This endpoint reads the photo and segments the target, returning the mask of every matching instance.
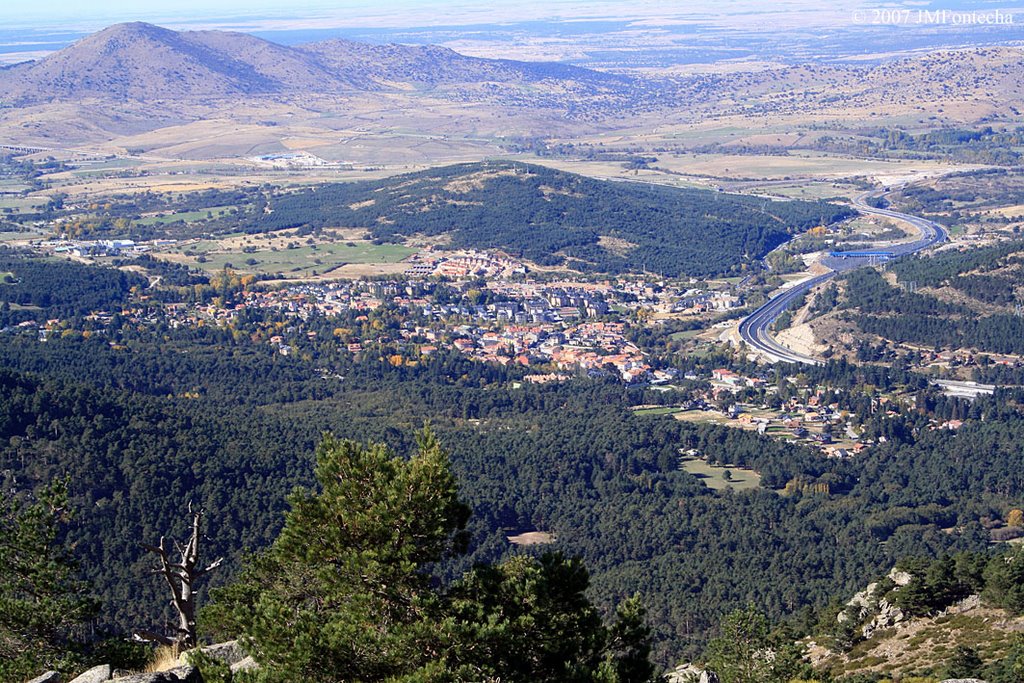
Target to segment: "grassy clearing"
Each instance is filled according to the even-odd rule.
[[[642,408],[636,409],[633,411],[636,415],[649,416],[669,415],[681,412],[681,409],[677,407],[667,406],[661,406],[663,407]]]
[[[192,211],[174,213],[161,216],[151,216],[134,221],[136,225],[146,226],[163,225],[180,221],[188,223],[209,218],[217,218],[225,215],[238,207],[232,205],[230,206],[214,207]]]
[[[351,246],[341,243],[332,243],[271,251],[258,251],[251,253],[214,251],[216,243],[200,243],[190,248],[203,255],[205,262],[199,263],[198,256],[190,260],[198,267],[210,272],[220,271],[227,267],[243,272],[266,274],[281,273],[290,277],[310,277],[347,264],[391,264],[400,262],[417,251],[403,245],[386,244],[356,243]]]
[[[506,537],[511,544],[522,546],[544,545],[553,543],[555,539],[554,535],[548,532],[534,531]]]
[[[695,338],[703,332],[703,330],[687,330],[679,332],[670,335],[670,339],[674,341],[687,341]]]
[[[27,197],[5,196],[0,198],[0,210],[10,209],[16,212],[26,212],[33,211],[46,206],[50,200],[48,197],[33,196]]]
[[[845,185],[835,186],[830,183],[805,183],[807,184],[754,186],[749,188],[749,192],[781,196],[793,199],[808,200],[831,199],[838,197],[850,197],[860,191],[850,186]]]
[[[707,486],[717,491],[731,488],[738,491],[755,489],[760,487],[761,476],[751,470],[734,467],[712,465],[701,459],[687,458],[681,462],[682,469],[698,478]],[[727,472],[729,473],[730,479],[725,478]]]
[[[39,233],[35,232],[5,231],[0,231],[0,242],[9,242],[14,241],[35,239],[39,237]]]

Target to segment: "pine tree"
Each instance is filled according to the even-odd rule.
[[[643,683],[654,680],[650,660],[650,635],[638,597],[623,602],[610,629],[586,596],[590,576],[581,562],[555,553],[536,558],[520,555],[497,565],[478,565],[446,590],[429,574],[430,566],[463,550],[468,509],[460,502],[447,455],[429,429],[419,434],[419,451],[407,461],[382,445],[367,446],[327,437],[318,448],[316,475],[321,490],[294,493],[283,531],[270,550],[252,561],[235,584],[214,592],[214,603],[201,615],[225,635],[239,635],[262,668],[256,675],[259,681],[383,681],[409,683],[448,681]]]
[[[59,540],[60,527],[69,519],[66,482],[58,481],[39,489],[27,502],[5,493],[0,498],[0,589],[0,680],[24,679],[48,669],[68,670],[76,666],[84,649],[83,625],[95,616],[99,605],[91,598],[88,585],[77,578],[77,566]]]
[[[456,483],[446,454],[430,431],[424,431],[419,437],[419,452],[406,461],[381,444],[367,447],[328,436],[318,446],[316,476],[321,491],[300,491],[292,495],[283,531],[268,553],[248,569],[238,584],[216,595],[222,606],[211,613],[223,623],[234,623],[241,629],[246,644],[264,668],[263,677],[269,681],[315,680],[319,681],[384,680],[414,669],[437,653],[439,636],[434,627],[441,609],[426,566],[459,549],[469,510],[458,500]]]

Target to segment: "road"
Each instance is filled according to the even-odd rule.
[[[773,362],[784,362],[821,365],[822,360],[794,352],[776,341],[769,332],[770,326],[793,302],[820,284],[832,278],[838,273],[873,264],[875,259],[863,257],[837,257],[829,256],[820,261],[831,271],[806,280],[775,296],[742,321],[739,327],[739,335],[748,346]],[[886,216],[909,224],[919,231],[920,237],[915,241],[885,245],[884,249],[898,257],[914,254],[947,240],[947,233],[941,225],[922,218],[886,209],[872,208],[867,203],[869,192],[854,199],[854,206],[861,214]]]

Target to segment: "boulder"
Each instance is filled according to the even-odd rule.
[[[188,666],[183,666],[161,672],[145,673],[137,674],[118,679],[116,679],[117,683],[204,683],[201,674],[196,667]]]
[[[715,672],[709,671],[705,671],[700,675],[699,683],[720,683],[719,676]]]
[[[59,673],[54,671],[49,671],[27,682],[29,683],[61,683],[61,677]]]
[[[903,571],[899,571],[894,567],[887,576],[897,587],[902,587],[909,584],[913,577],[911,574]]]
[[[962,600],[948,607],[940,613],[940,616],[953,615],[971,611],[980,607],[981,603],[980,595],[974,594],[968,596]]]
[[[170,672],[175,674],[181,683],[204,683],[202,675],[199,669],[193,666],[188,665],[171,669]]]
[[[232,674],[244,671],[248,671],[258,669],[259,665],[252,656],[248,656],[243,659],[231,665],[230,667]]]
[[[90,669],[73,679],[70,683],[103,683],[111,679],[112,675],[112,671],[110,665],[100,665]]]
[[[212,658],[230,666],[245,659],[246,655],[237,640],[232,640],[199,648],[199,651]],[[183,665],[189,664],[188,656],[196,650],[190,650],[181,654],[178,661]]]

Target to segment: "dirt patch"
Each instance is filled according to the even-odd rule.
[[[455,193],[466,193],[483,189],[488,181],[494,178],[502,176],[514,176],[519,174],[514,170],[510,169],[503,170],[489,171],[487,170],[461,177],[446,184],[443,189],[448,192]]]
[[[550,544],[556,540],[554,535],[548,532],[534,531],[507,537],[508,541],[514,545],[527,546]]]
[[[776,334],[776,340],[781,344],[799,354],[812,357],[818,357],[826,348],[815,341],[815,335],[810,324],[804,323],[787,329]]]
[[[598,241],[598,245],[608,251],[619,256],[626,256],[630,251],[639,245],[623,239],[609,236],[601,236]]]

